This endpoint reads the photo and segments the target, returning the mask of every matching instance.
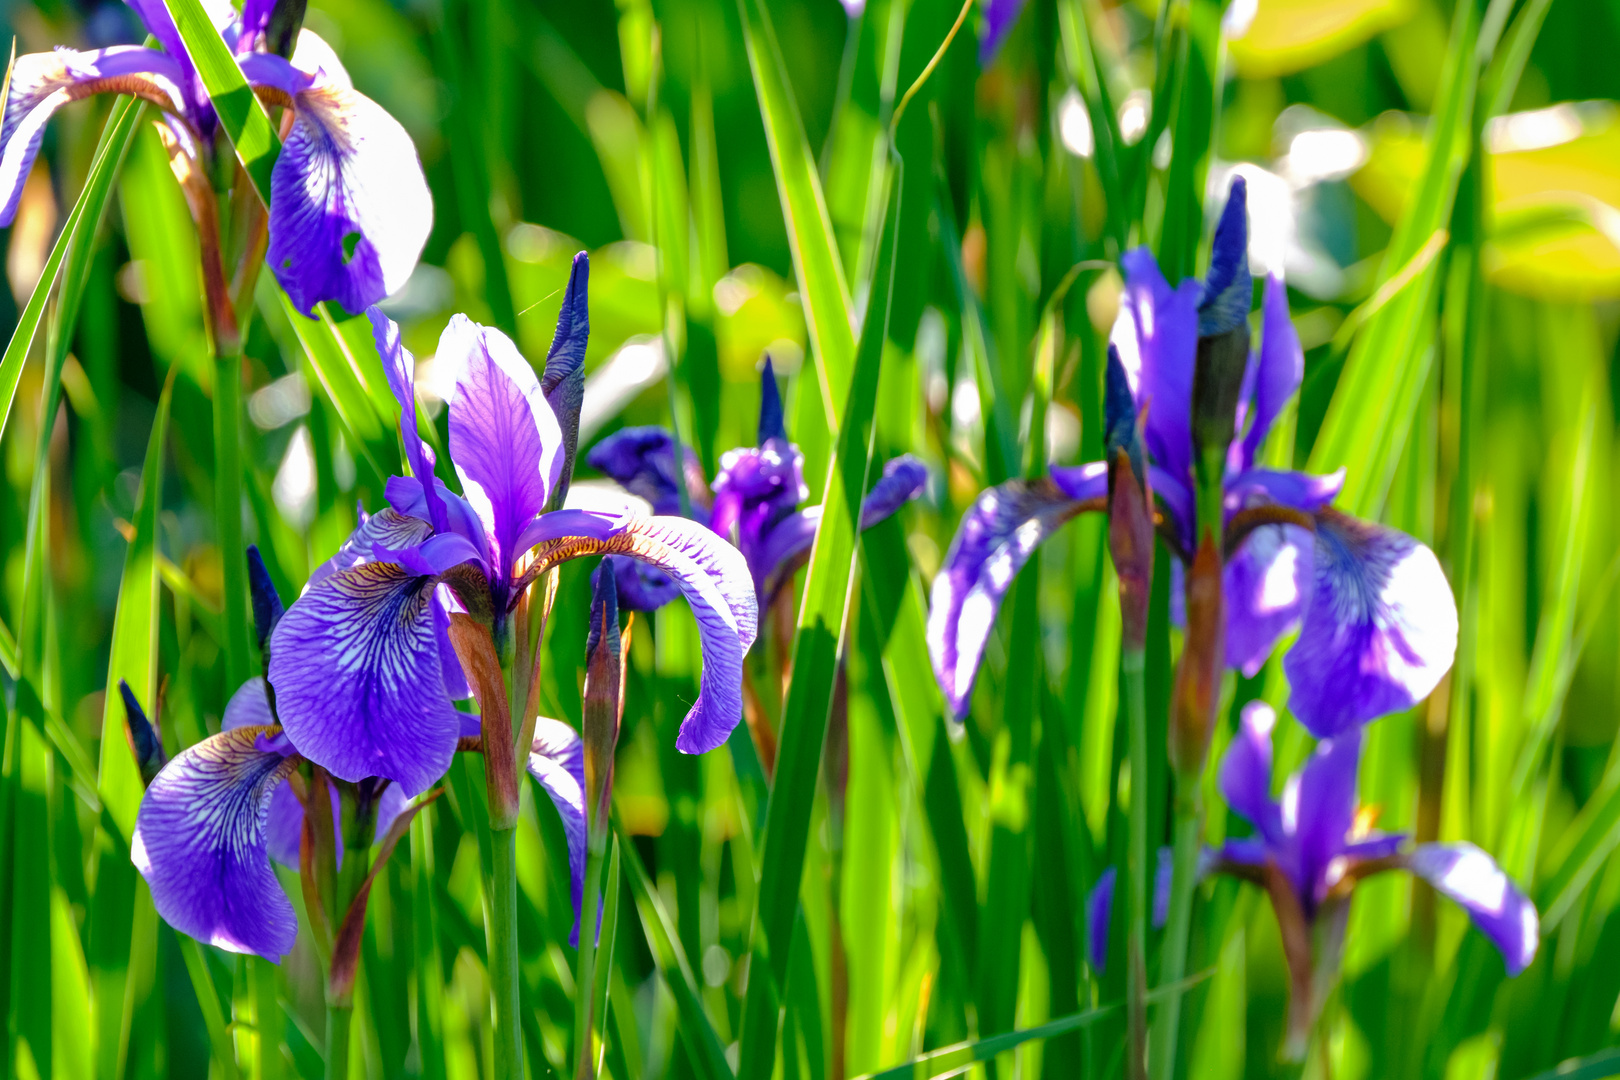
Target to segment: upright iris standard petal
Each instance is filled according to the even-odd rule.
[[[265,678],[255,677],[245,682],[232,696],[228,702],[221,719],[221,730],[226,731],[249,726],[271,726],[277,723],[269,702]]]
[[[433,581],[388,562],[369,562],[338,571],[311,587],[285,614],[274,633],[268,674],[287,735],[300,752],[351,783],[373,776],[394,780],[410,798],[425,790],[449,768],[461,730],[461,717],[452,706],[445,686],[441,636],[433,610]]]
[[[1289,708],[1314,735],[1326,738],[1386,714],[1410,707],[1432,691],[1453,661],[1457,642],[1458,618],[1450,587],[1433,552],[1399,531],[1327,510],[1317,514],[1312,592],[1297,643],[1283,661],[1292,689]]]
[[[414,477],[422,486],[422,494],[428,518],[436,532],[444,532],[449,528],[447,512],[434,480],[435,454],[420,435],[414,381],[414,356],[402,346],[398,325],[374,305],[366,310],[373,329],[374,340],[391,390],[401,408],[399,427],[406,458]]]
[[[209,737],[182,752],[157,775],[141,802],[131,848],[132,860],[150,886],[155,907],[170,925],[194,938],[234,952],[252,952],[276,962],[292,950],[297,927],[295,914],[271,867],[266,844],[266,825],[271,795],[293,769],[296,759],[260,745],[276,729],[257,726],[239,728]]]
[[[1086,898],[1087,949],[1089,961],[1097,973],[1101,974],[1106,970],[1109,928],[1118,870],[1110,865],[1101,874]]]
[[[1001,603],[1015,576],[1036,548],[1064,523],[1106,492],[1106,472],[1096,470],[1088,485],[1071,485],[1067,491],[1051,478],[1035,481],[1012,481],[983,492],[962,520],[942,567],[933,582],[926,637],[933,669],[952,715],[965,716],[982,656]]]
[[[432,201],[414,145],[406,131],[385,109],[330,75],[304,73],[278,56],[256,52],[239,58],[249,83],[281,94],[296,117],[273,170],[267,262],[298,311],[311,316],[315,304],[329,300],[356,314],[401,288],[414,269],[432,226]]]
[[[1535,906],[1514,884],[1489,855],[1472,844],[1463,842],[1452,844],[1428,844],[1419,846],[1406,859],[1407,867],[1467,910],[1475,924],[1501,952],[1509,975],[1517,975],[1534,960],[1539,940],[1539,919]]]
[[[1160,467],[1184,484],[1190,476],[1192,461],[1191,420],[1193,378],[1198,336],[1198,306],[1204,287],[1191,278],[1172,291],[1148,250],[1134,249],[1121,258],[1126,277],[1120,312],[1110,337],[1131,380],[1137,405],[1146,410],[1145,439],[1150,455]]]
[[[563,448],[560,485],[552,494],[552,506],[559,506],[572,477],[577,448],[579,420],[584,390],[584,360],[589,334],[588,286],[589,262],[587,254],[581,250],[574,258],[553,339],[540,383],[542,391],[560,426]]]
[[[1300,385],[1303,374],[1303,355],[1298,336],[1289,317],[1286,289],[1280,276],[1273,274],[1266,279],[1263,303],[1262,336],[1248,414],[1248,426],[1240,441],[1239,470],[1250,468],[1272,424]]]
[[[518,542],[523,529],[544,510],[563,468],[563,439],[558,423],[534,373],[511,340],[498,330],[480,326],[459,313],[451,319],[439,341],[437,359],[452,364],[457,374],[455,395],[450,405],[450,451],[466,497],[477,514],[489,542],[496,573],[505,576],[525,546]]]
[[[565,722],[541,716],[537,718],[532,745],[527,761],[528,770],[550,797],[561,818],[568,846],[570,873],[570,893],[575,917],[569,944],[577,948],[583,902],[583,887],[586,870],[588,821],[586,808],[583,743],[580,734]]]
[[[173,57],[140,46],[118,46],[91,52],[80,52],[65,48],[18,57],[13,67],[0,128],[0,226],[9,226],[15,217],[21,194],[40,147],[47,121],[62,106],[99,92],[133,93],[173,113],[185,112],[184,87],[189,77]]]
[[[712,489],[714,498],[710,519],[710,528],[723,537],[733,537],[758,573],[766,568],[758,564],[757,553],[767,533],[791,515],[809,492],[803,478],[803,455],[797,446],[779,438],[770,438],[758,447],[733,449],[724,454]]]
[[[758,614],[753,583],[742,555],[698,523],[671,517],[633,518],[564,509],[543,516],[544,533],[535,537],[537,566],[594,553],[627,555],[662,570],[678,583],[698,624],[703,660],[698,698],[682,723],[676,747],[684,753],[704,753],[722,745],[742,716],[741,683],[743,658],[756,637]]]
[[[1360,728],[1354,728],[1335,738],[1322,740],[1300,771],[1288,781],[1282,805],[1284,824],[1294,834],[1299,876],[1295,883],[1310,903],[1319,903],[1330,881],[1329,866],[1343,851],[1355,818],[1357,778],[1362,741]]]
[[[1239,728],[1222,761],[1219,777],[1221,793],[1229,806],[1252,823],[1266,842],[1279,845],[1283,837],[1282,821],[1279,807],[1270,795],[1272,760],[1271,736],[1276,718],[1273,709],[1262,701],[1253,701],[1244,707]]]

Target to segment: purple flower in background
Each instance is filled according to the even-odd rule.
[[[1087,948],[1089,961],[1099,975],[1106,970],[1110,918],[1117,879],[1117,869],[1111,866],[1105,868],[1088,894],[1086,902]]]
[[[803,453],[786,436],[781,400],[769,358],[764,368],[757,446],[729,450],[722,456],[711,494],[693,452],[684,449],[685,479],[694,518],[707,524],[713,532],[733,541],[746,558],[760,607],[765,608],[808,557],[821,516],[821,506],[798,508],[809,492],[803,478]],[[674,437],[659,428],[628,428],[603,439],[587,454],[587,462],[654,506],[655,513],[679,513],[679,498],[674,471]],[[875,526],[922,493],[927,484],[927,467],[909,454],[890,460],[862,504],[860,528]],[[674,596],[645,570],[616,564],[622,607],[634,610],[654,610]]]
[[[549,508],[565,486],[577,422],[587,307],[587,263],[582,253],[576,260],[543,381],[505,335],[457,315],[444,330],[435,355],[457,372],[449,413],[449,451],[465,495],[457,495],[434,476],[434,453],[418,434],[413,367],[394,324],[375,309],[370,314],[379,351],[401,411],[400,429],[412,475],[388,481],[389,506],[366,519],[290,608],[275,629],[268,674],[288,737],[297,749],[341,779],[386,776],[414,797],[446,772],[468,719],[451,702],[464,693],[447,632],[451,611],[463,611],[489,629],[498,646],[509,632],[509,617],[526,587],[552,565],[588,554],[622,554],[650,563],[669,574],[687,597],[699,624],[704,661],[699,694],[680,730],[678,749],[700,754],[721,744],[741,717],[741,659],[755,636],[757,612],[744,560],[700,525],[677,517]]]
[[[987,67],[992,63],[1006,38],[1024,8],[1026,0],[985,0],[983,21],[980,34],[980,67]]]
[[[1259,883],[1271,896],[1293,979],[1290,1030],[1290,1047],[1299,1053],[1323,997],[1336,975],[1350,895],[1357,882],[1374,873],[1394,869],[1408,869],[1462,907],[1501,954],[1509,975],[1517,975],[1536,957],[1540,927],[1535,907],[1486,853],[1469,843],[1407,845],[1404,835],[1370,832],[1357,815],[1356,790],[1362,734],[1359,728],[1319,743],[1311,758],[1285,782],[1280,801],[1271,798],[1273,710],[1262,702],[1252,702],[1243,710],[1241,726],[1221,765],[1220,788],[1229,806],[1253,824],[1255,836],[1227,841],[1214,857],[1212,869]]]
[[[431,197],[411,137],[383,108],[355,90],[332,49],[311,31],[303,30],[289,59],[265,51],[272,4],[250,0],[239,19],[227,5],[214,10],[216,26],[236,53],[245,78],[265,101],[291,110],[294,122],[272,175],[267,263],[299,310],[309,315],[317,302],[332,301],[358,313],[401,287],[413,270],[432,225]],[[49,118],[61,106],[96,93],[125,93],[141,97],[161,108],[167,139],[206,173],[215,148],[217,117],[163,0],[131,0],[131,4],[163,49],[121,45],[82,53],[68,48],[17,57],[0,127],[0,225],[10,225]]]
[[[156,773],[143,797],[132,842],[132,859],[150,887],[156,909],[171,926],[192,937],[230,951],[255,953],[276,962],[291,951],[297,928],[296,916],[271,867],[270,859],[297,868],[306,807],[292,780],[301,759],[277,723],[267,697],[263,678],[246,682],[227,704],[220,732],[185,749]],[[396,785],[369,781],[359,787],[375,803],[379,839],[409,802]],[[130,693],[125,693],[132,731],[151,730]],[[334,826],[338,818],[337,791],[331,788]],[[343,859],[340,835],[337,859]]]
[[[1226,664],[1253,675],[1282,635],[1297,624],[1300,636],[1283,663],[1292,688],[1290,709],[1318,738],[1339,734],[1425,698],[1450,666],[1456,647],[1457,609],[1439,562],[1428,548],[1397,530],[1349,517],[1330,506],[1343,480],[1257,466],[1256,452],[1302,379],[1303,355],[1288,315],[1285,287],[1276,275],[1266,280],[1259,352],[1248,351],[1246,315],[1253,294],[1246,263],[1245,186],[1239,177],[1223,212],[1206,282],[1188,279],[1172,290],[1145,248],[1124,255],[1125,291],[1112,338],[1144,425],[1152,488],[1163,513],[1162,533],[1178,558],[1189,560],[1195,548],[1194,375],[1201,348],[1241,349],[1247,358],[1226,448],[1224,485]],[[996,613],[1017,571],[1045,538],[1080,511],[1104,508],[1106,467],[1102,462],[1052,470],[1044,481],[1014,481],[984,492],[965,516],[933,588],[928,640],[937,677],[953,714],[963,715]]]

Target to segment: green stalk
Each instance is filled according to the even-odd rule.
[[[1145,695],[1145,649],[1128,647],[1121,653],[1129,720],[1129,757],[1131,765],[1131,789],[1129,809],[1129,916],[1127,989],[1127,1016],[1129,1036],[1128,1075],[1134,1078],[1145,1077],[1146,1013],[1146,934],[1150,876],[1148,868],[1148,737]]]
[[[523,1070],[517,922],[517,900],[515,834],[515,827],[491,830],[492,873],[487,901],[489,974],[494,1017],[494,1070],[497,1080],[523,1080]]]
[[[352,1004],[342,1005],[329,1002],[327,1006],[325,1058],[325,1080],[346,1080],[348,1074],[349,1040],[353,1011]]]
[[[250,678],[248,628],[250,624],[246,559],[242,523],[242,473],[240,444],[241,390],[241,358],[238,349],[221,349],[215,356],[213,411],[215,446],[215,470],[216,516],[224,586],[224,643],[226,685],[235,688]]]
[[[1181,1004],[1180,984],[1184,976],[1200,842],[1202,810],[1198,780],[1177,775],[1176,784],[1172,885],[1167,927],[1161,955],[1160,983],[1168,996],[1158,1005],[1152,1030],[1149,1059],[1153,1080],[1167,1080],[1174,1075]]]
[[[576,958],[575,1017],[575,1043],[577,1056],[576,1080],[591,1080],[596,1074],[592,1032],[596,1021],[594,1008],[597,995],[595,991],[597,924],[599,905],[599,882],[605,853],[605,829],[593,829],[590,841],[580,926],[579,945]]]

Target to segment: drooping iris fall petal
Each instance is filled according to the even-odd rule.
[[[235,952],[252,952],[276,962],[291,951],[297,930],[296,916],[270,865],[266,829],[271,797],[297,761],[270,742],[279,729],[252,725],[222,732],[181,751],[154,779],[141,802],[131,846],[132,860],[150,887],[156,909],[170,925],[196,939]]]
[[[1471,843],[1462,843],[1421,845],[1406,858],[1406,866],[1466,910],[1475,924],[1501,952],[1509,975],[1517,975],[1534,960],[1539,941],[1539,919],[1535,906],[1515,885],[1490,856]]]
[[[575,917],[569,944],[577,948],[583,897],[583,887],[586,870],[588,821],[586,809],[583,742],[578,731],[561,721],[542,716],[537,718],[532,745],[527,761],[527,769],[551,799],[561,818],[568,847],[570,872],[570,893]]]

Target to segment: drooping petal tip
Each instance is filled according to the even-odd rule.
[[[570,944],[577,948],[582,905],[587,851],[587,822],[583,742],[578,732],[565,722],[542,716],[537,718],[531,749],[527,761],[527,769],[550,798],[562,821],[568,848],[570,875],[570,895],[575,915]]]
[[[1405,860],[1412,871],[1467,910],[1474,923],[1500,951],[1510,976],[1519,974],[1534,960],[1539,942],[1539,918],[1535,907],[1488,854],[1469,842],[1449,844],[1422,844]]]

